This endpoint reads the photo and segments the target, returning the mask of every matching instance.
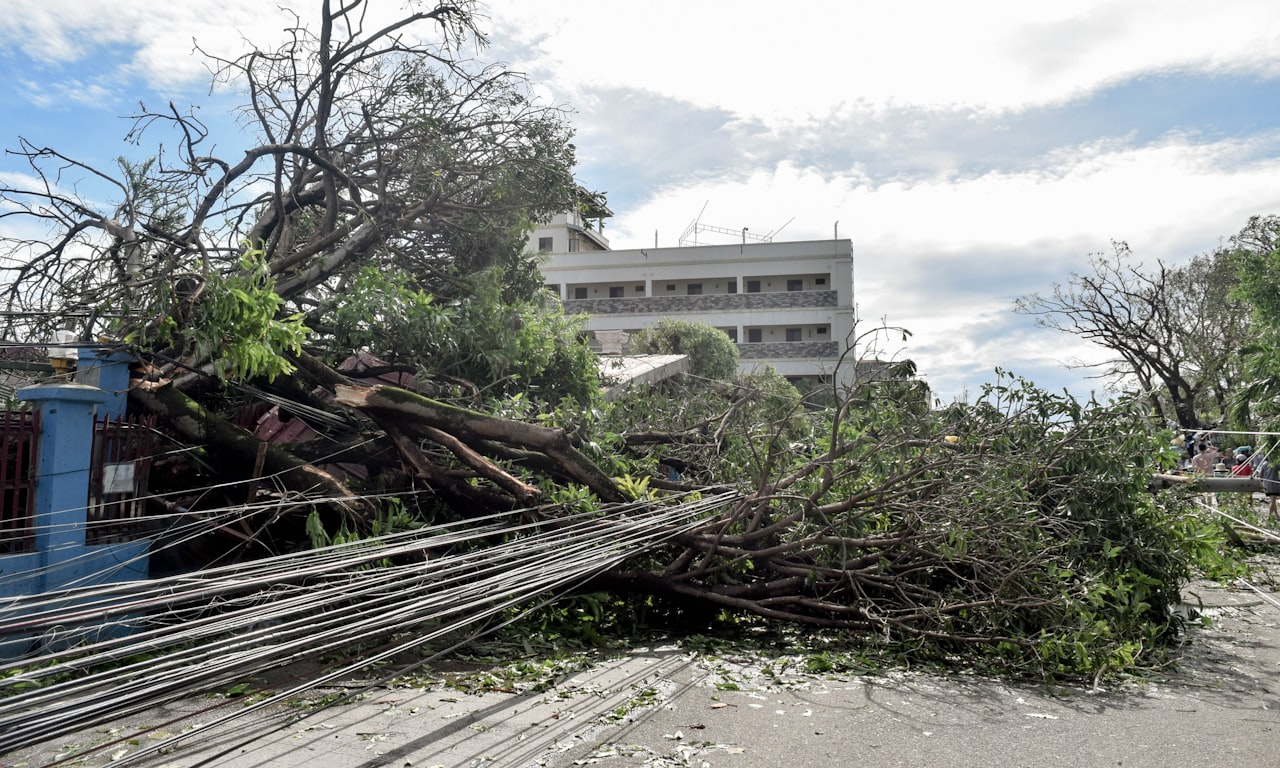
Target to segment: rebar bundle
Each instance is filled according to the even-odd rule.
[[[490,617],[544,595],[555,595],[701,524],[737,497],[735,493],[674,503],[616,505],[606,510],[557,518],[551,523],[508,524],[499,518],[425,528],[161,579],[87,587],[0,603],[0,642],[28,641],[39,650],[32,656],[0,665],[0,754],[112,721],[182,697],[220,690],[236,682],[307,659],[355,647],[374,648],[256,703],[129,756],[133,760],[268,705],[479,624]]]

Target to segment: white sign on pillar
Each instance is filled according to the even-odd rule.
[[[131,462],[104,464],[103,479],[103,494],[131,494],[136,492],[135,471],[135,464]]]

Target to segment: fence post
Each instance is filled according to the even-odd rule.
[[[73,566],[74,560],[85,552],[85,535],[95,408],[107,400],[107,394],[97,388],[80,384],[32,385],[18,390],[18,399],[35,404],[41,413],[34,513],[36,528],[35,544],[41,560],[41,582],[31,593],[57,590],[72,581],[82,569]]]
[[[127,404],[127,394],[129,387],[129,365],[136,359],[129,353],[114,351],[108,348],[81,346],[78,350],[78,361],[75,376],[75,383],[96,387],[104,391],[106,398],[104,408],[99,410],[99,416],[120,417],[125,415]]]
[[[114,582],[141,580],[149,577],[149,539],[92,545],[86,541],[96,414],[99,409],[107,409],[111,393],[84,384],[62,383],[26,387],[17,391],[18,399],[32,403],[40,414],[33,514],[36,529],[34,554],[25,556],[27,572],[0,583],[0,597],[13,598],[0,605],[0,619],[22,615],[24,600],[35,599],[49,610],[49,599],[61,600],[56,604],[70,612],[86,599],[79,589]],[[135,632],[138,616],[98,606],[92,613],[95,618],[83,618],[35,633],[7,632],[0,636],[0,659],[20,658],[32,652],[47,652],[69,646]]]

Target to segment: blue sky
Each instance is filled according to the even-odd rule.
[[[1139,258],[1175,263],[1215,247],[1254,215],[1280,213],[1280,5],[1273,2],[1090,1],[1059,3],[906,1],[892,4],[857,2],[599,2],[494,0],[482,5],[491,46],[471,53],[526,72],[542,100],[571,109],[583,185],[607,193],[615,215],[605,232],[617,248],[672,244],[701,210],[703,223],[796,239],[829,238],[835,229],[853,241],[858,314],[868,326],[882,320],[912,330],[910,342],[888,339],[865,354],[913,358],[940,399],[971,395],[1001,367],[1047,386],[1084,395],[1101,385],[1065,363],[1102,360],[1105,354],[1071,337],[1037,328],[1010,308],[1015,297],[1052,288],[1088,266],[1088,257],[1123,239]],[[0,144],[13,148],[19,135],[98,165],[150,150],[121,143],[136,103],[196,105],[232,147],[231,94],[210,91],[208,71],[192,46],[231,55],[248,39],[271,44],[285,22],[273,2],[192,0],[159,8],[134,0],[102,0],[89,15],[77,0],[0,1],[10,25],[0,32]],[[0,178],[23,172],[12,158],[0,158]],[[285,2],[307,17],[319,3]],[[377,13],[394,13],[402,4],[377,0]]]

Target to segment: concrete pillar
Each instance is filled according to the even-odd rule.
[[[129,383],[129,365],[135,361],[134,355],[105,348],[81,347],[79,351],[77,370],[75,376],[75,383],[96,387],[102,390],[107,398],[104,404],[104,408],[99,410],[99,415],[114,418],[124,416],[126,412]]]
[[[18,399],[33,403],[41,412],[37,474],[35,489],[36,548],[40,555],[44,577],[43,592],[56,589],[71,581],[80,569],[58,566],[84,553],[91,456],[96,408],[107,401],[107,394],[98,388],[79,384],[30,385],[17,391]]]

